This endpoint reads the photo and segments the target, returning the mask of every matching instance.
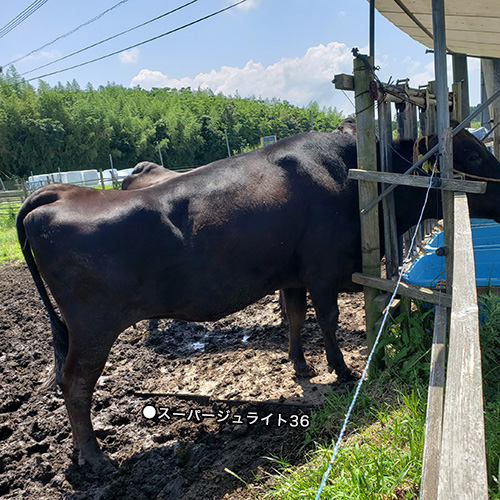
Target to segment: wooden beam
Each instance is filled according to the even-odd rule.
[[[475,268],[468,206],[466,194],[455,194],[455,254],[453,270],[453,293],[450,326],[450,334],[442,436],[442,449],[439,474],[438,500],[469,500],[487,500],[488,495],[484,425],[484,419],[478,311],[475,276]]]
[[[385,172],[380,172],[364,171],[356,169],[350,169],[347,176],[351,179],[401,185],[424,188],[428,188],[429,184],[429,178],[424,176],[419,176]],[[435,177],[436,181],[432,188],[441,189],[448,191],[457,191],[478,194],[484,194],[487,187],[487,182],[479,181],[472,181],[449,179],[443,179]]]
[[[353,91],[354,89],[354,82],[353,75],[345,74],[337,74],[332,81],[335,87],[335,89]]]
[[[445,307],[451,307],[451,296],[446,293],[433,290],[423,287],[416,286],[401,282],[398,289],[398,295],[404,296],[423,301],[434,304],[439,304]],[[360,273],[355,273],[351,276],[353,282],[364,286],[368,286],[392,293],[395,290],[397,282],[375,277]]]

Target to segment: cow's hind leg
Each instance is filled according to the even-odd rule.
[[[313,367],[306,362],[303,350],[300,332],[305,320],[306,312],[306,288],[287,288],[281,292],[289,325],[289,359],[293,361],[296,374],[300,377],[307,377],[314,376],[316,373]]]
[[[89,463],[94,470],[103,470],[103,468],[110,468],[111,462],[99,447],[91,422],[91,407],[92,397],[96,383],[103,370],[111,347],[101,338],[102,343],[94,346],[92,342],[82,343],[77,341],[70,343],[70,348],[63,369],[62,378],[58,381],[63,394],[72,430],[74,447],[79,451],[79,464]]]
[[[336,372],[339,381],[348,381],[356,379],[345,363],[342,353],[338,345],[336,334],[339,313],[337,291],[333,292],[331,291],[310,289],[311,297],[316,313],[317,320],[320,326],[324,339],[327,359],[329,372]]]

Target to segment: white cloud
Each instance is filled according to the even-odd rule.
[[[138,62],[139,54],[139,48],[135,47],[127,51],[124,51],[119,54],[118,55],[119,59],[122,64],[135,64]]]
[[[130,85],[149,89],[153,87],[169,87],[173,88],[190,87],[194,89],[210,89],[215,93],[222,93],[226,95],[254,96],[265,98],[278,98],[299,106],[306,106],[312,101],[316,101],[322,106],[334,106],[348,114],[352,112],[352,107],[341,93],[335,90],[331,81],[336,73],[352,73],[353,56],[350,49],[343,43],[332,42],[327,45],[320,45],[309,48],[302,57],[284,58],[269,66],[250,60],[242,67],[223,66],[218,70],[213,70],[208,73],[200,73],[194,77],[172,78],[157,70],[143,69],[132,79]]]

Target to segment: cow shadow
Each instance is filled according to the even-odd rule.
[[[178,320],[148,320],[146,328],[145,347],[159,355],[168,356],[169,359],[190,357],[202,353],[220,353],[242,349],[254,349],[280,351],[286,354],[288,347],[288,327],[284,321],[250,326],[214,326],[208,323],[195,323]],[[301,335],[305,349],[317,349],[323,347],[322,335],[315,319],[306,319]]]
[[[148,397],[143,400],[143,405],[174,406],[178,412],[198,409],[219,416],[198,422],[174,417],[167,422],[142,418],[133,420],[115,433],[97,435],[105,449],[118,459],[119,468],[110,474],[92,472],[87,465],[77,466],[76,460],[65,470],[65,478],[75,491],[64,495],[66,500],[79,500],[85,498],[113,499],[126,498],[188,499],[203,498],[219,499],[232,498],[245,483],[256,483],[256,477],[264,478],[278,467],[278,463],[265,457],[286,458],[289,465],[298,465],[307,459],[306,455],[310,448],[302,448],[316,405],[286,404],[279,400],[273,400],[233,405],[217,403],[206,405],[175,401],[171,398],[160,399]],[[119,443],[114,443],[119,435]]]

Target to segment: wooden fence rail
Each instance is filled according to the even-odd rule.
[[[482,380],[478,312],[472,239],[467,198],[463,193],[455,193],[453,284],[448,361],[447,365],[441,448],[439,468],[438,500],[488,500],[483,403]]]

